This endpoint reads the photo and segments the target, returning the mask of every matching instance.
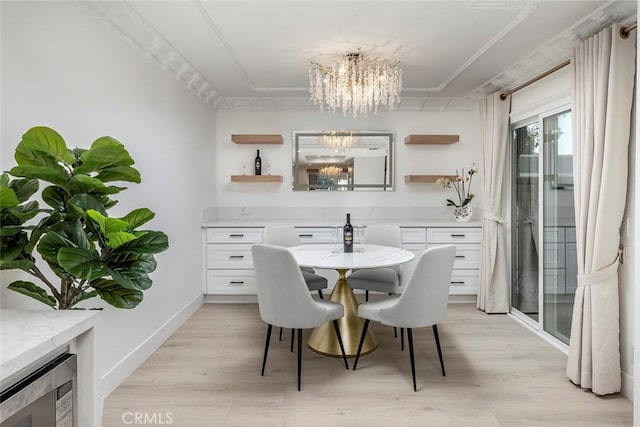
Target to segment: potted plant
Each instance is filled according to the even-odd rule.
[[[437,179],[436,183],[440,185],[444,188],[452,188],[455,190],[458,197],[457,201],[450,199],[446,199],[447,203],[447,206],[453,206],[453,216],[458,221],[470,221],[473,212],[471,202],[471,201],[475,196],[471,191],[471,185],[473,177],[478,171],[476,164],[472,164],[466,175],[463,168],[460,174],[456,169],[456,175],[451,177],[442,177]]]
[[[71,309],[82,301],[98,296],[114,307],[129,309],[136,307],[142,300],[144,291],[153,285],[149,274],[157,268],[154,255],[167,249],[168,237],[161,231],[139,229],[156,215],[147,208],[136,209],[120,218],[109,217],[107,211],[118,202],[111,197],[127,188],[111,184],[115,182],[141,183],[140,174],[133,166],[134,162],[122,143],[107,135],[94,141],[89,149],[68,149],[64,139],[54,130],[47,127],[33,127],[25,133],[15,151],[16,166],[0,176],[0,270],[19,269],[38,279],[38,284],[30,281],[17,280],[9,284],[8,288],[37,300],[55,309]],[[47,264],[56,280],[46,275],[41,268],[42,263]],[[41,180],[46,186],[40,190]]]

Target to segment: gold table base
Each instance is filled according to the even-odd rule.
[[[347,357],[355,357],[356,355],[364,321],[357,316],[358,303],[352,289],[348,284],[346,278],[347,269],[337,269],[339,277],[329,299],[331,301],[341,303],[344,307],[344,317],[338,319],[339,328]],[[314,329],[311,334],[308,343],[309,348],[316,352],[327,356],[338,357],[342,357],[342,355],[332,322],[329,322]],[[371,352],[377,348],[377,341],[373,332],[368,328],[361,354],[363,355]]]

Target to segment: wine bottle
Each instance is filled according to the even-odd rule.
[[[257,154],[255,160],[255,175],[261,175],[261,169],[262,163],[259,150],[257,150]]]
[[[350,215],[348,212],[346,215],[346,223],[343,229],[343,240],[344,252],[349,253],[353,252],[353,228],[350,222]]]

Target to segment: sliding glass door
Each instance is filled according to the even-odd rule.
[[[540,116],[512,128],[512,248],[511,267],[512,275],[511,298],[512,311],[518,312],[535,322],[545,331],[566,344],[569,340],[573,302],[577,280],[572,160],[571,114],[569,110]]]
[[[539,138],[539,127],[537,121],[512,129],[513,158],[512,193],[512,276],[511,306],[537,322],[539,318],[539,279],[538,275],[539,267],[538,233],[539,157],[540,153]]]

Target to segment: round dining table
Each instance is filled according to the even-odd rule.
[[[355,358],[364,321],[357,316],[358,302],[352,289],[348,283],[347,273],[353,269],[364,269],[396,266],[410,261],[415,257],[414,253],[404,249],[386,246],[361,244],[351,253],[346,253],[341,250],[335,250],[332,245],[322,244],[306,244],[288,248],[300,266],[321,269],[333,269],[337,271],[339,276],[329,299],[344,305],[344,317],[338,320],[346,355]],[[336,334],[332,324],[329,322],[314,329],[308,341],[308,346],[316,352],[327,356],[342,357]],[[377,341],[373,332],[369,329],[363,345],[361,354],[366,354],[374,350],[377,346]]]

